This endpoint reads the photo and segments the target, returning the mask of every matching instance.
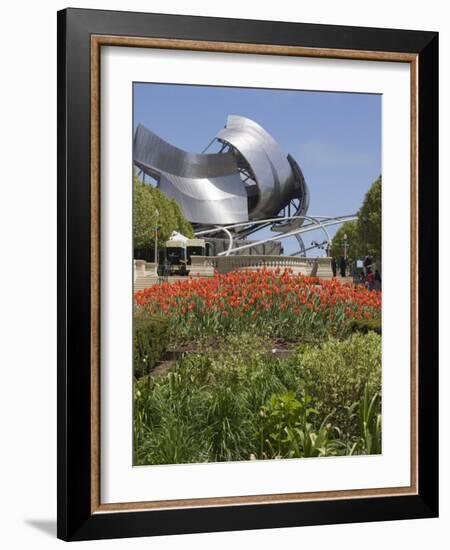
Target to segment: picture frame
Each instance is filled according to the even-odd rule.
[[[80,540],[237,530],[434,517],[438,516],[438,292],[437,288],[438,168],[438,34],[434,32],[354,27],[77,9],[58,11],[58,537],[64,540]],[[100,146],[100,51],[107,46],[134,48],[156,48],[171,51],[192,51],[296,57],[382,61],[410,64],[411,191],[411,264],[410,269],[411,291],[411,486],[297,494],[293,493],[134,503],[124,502],[112,506],[101,502],[100,392],[101,280],[100,220],[102,215],[100,184],[101,151]]]

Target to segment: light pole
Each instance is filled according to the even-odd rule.
[[[347,250],[348,246],[347,241],[347,234],[344,234],[343,238],[344,240],[344,259],[347,260]]]
[[[159,212],[156,208],[155,211],[155,252],[154,250],[155,256],[155,267],[157,273],[158,267],[158,228]]]

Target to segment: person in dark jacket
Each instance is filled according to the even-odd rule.
[[[372,266],[372,258],[366,254],[363,264],[365,272],[365,275],[367,275]]]
[[[373,272],[369,269],[367,274],[366,276],[367,286],[368,290],[372,291],[374,289],[375,285],[375,280]]]
[[[331,261],[331,265],[333,276],[334,277],[336,277],[337,273],[337,263],[335,258],[333,257]]]
[[[340,275],[341,277],[345,277],[346,275],[346,270],[347,264],[346,259],[342,256],[341,255],[339,264],[340,270]]]
[[[375,272],[374,276],[375,284],[375,289],[378,293],[381,289],[381,277],[380,273],[378,269],[376,269]]]

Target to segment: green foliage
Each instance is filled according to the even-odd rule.
[[[135,383],[134,431],[134,463],[138,465],[151,464],[166,464],[278,458],[293,458],[350,454],[376,452],[373,418],[380,402],[360,408],[366,389],[369,397],[378,394],[381,385],[380,374],[381,339],[373,333],[366,335],[356,335],[341,344],[332,340],[331,346],[304,345],[302,351],[287,358],[279,359],[264,351],[263,339],[253,334],[228,337],[214,345],[205,341],[200,352],[186,355],[165,376],[145,377]],[[365,424],[360,421],[359,410],[364,410]],[[317,376],[317,382],[310,376]]]
[[[149,187],[140,182],[135,175],[133,187],[133,226],[134,248],[146,248],[154,245],[154,234],[156,226],[156,202],[154,199],[154,192],[148,189]]]
[[[369,394],[369,388],[366,384],[363,398],[360,402],[359,410],[360,432],[362,434],[361,441],[361,446],[366,454],[380,454],[381,452],[381,396],[378,392],[371,396]]]
[[[260,458],[283,458],[324,456],[328,454],[333,454],[333,442],[330,437],[329,427],[326,423],[326,417],[316,432],[310,417],[317,412],[311,405],[312,398],[306,394],[302,394],[299,401],[292,390],[282,394],[274,394],[260,412],[261,422],[259,437],[260,441]]]
[[[358,213],[358,219],[354,221],[345,222],[338,230],[333,238],[330,252],[331,256],[338,258],[344,254],[344,235],[347,234],[347,255],[350,260],[362,259],[366,255],[372,256],[375,259],[381,259],[381,228],[382,214],[381,215],[382,184],[381,175],[372,185],[366,194],[362,205]]]
[[[331,339],[326,342],[316,346],[304,346],[298,350],[297,360],[304,389],[313,399],[319,417],[329,417],[329,421],[340,429],[345,436],[357,436],[358,428],[351,415],[351,408],[354,403],[358,403],[362,398],[366,384],[370,393],[381,391],[381,336],[373,332],[364,335],[356,333],[347,340],[341,341]]]
[[[364,249],[361,253],[367,254],[377,259],[381,259],[381,234],[382,214],[381,210],[382,206],[382,180],[380,176],[372,185],[366,195],[362,206],[358,213],[357,229],[360,239],[363,244]]]
[[[157,188],[148,184],[143,184],[136,176],[134,178],[133,219],[134,248],[139,249],[154,248],[155,228],[158,224],[158,241],[159,247],[162,247],[173,231],[177,231],[190,238],[194,237],[192,228],[190,224],[183,215],[176,201],[168,197]],[[159,214],[155,214],[158,210]]]
[[[160,359],[167,348],[169,341],[169,327],[168,320],[162,317],[148,316],[136,316],[134,319],[134,373],[135,377],[140,377],[149,373]]]
[[[367,319],[364,318],[360,319],[352,319],[350,323],[350,327],[352,332],[359,332],[363,334],[367,334],[367,333],[372,331],[376,333],[381,335],[382,330],[381,317],[373,318]]]
[[[334,258],[339,259],[340,256],[344,256],[344,241],[345,243],[344,235],[347,235],[347,257],[352,261],[354,261],[360,257],[362,247],[356,221],[347,221],[337,231],[333,238],[330,253]]]
[[[262,419],[260,433],[261,448],[260,451],[260,458],[272,457],[277,458],[289,457],[295,455],[295,449],[291,442],[296,439],[293,435],[294,431],[299,423],[300,416],[307,414],[302,403],[297,400],[293,391],[290,391],[282,394],[274,394],[267,403],[261,409],[260,414]]]

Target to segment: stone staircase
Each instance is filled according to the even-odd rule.
[[[147,275],[149,276],[140,277],[135,279],[134,282],[134,292],[136,292],[152,286],[158,283],[158,276],[154,275]]]
[[[179,280],[186,280],[186,276],[176,276],[161,277],[157,275],[155,263],[142,260],[134,260],[134,292],[136,292],[163,282],[173,283]],[[211,263],[209,258],[197,256],[192,258],[192,264],[188,267],[190,275],[195,278],[204,277],[212,277],[214,274],[214,268]]]

